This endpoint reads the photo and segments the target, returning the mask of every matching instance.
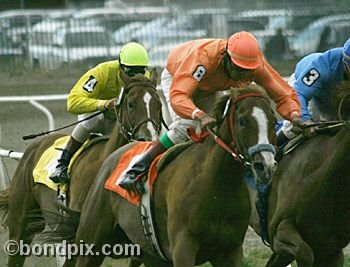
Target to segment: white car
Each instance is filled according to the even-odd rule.
[[[42,41],[48,41],[47,46],[40,51],[33,51],[33,57],[38,58],[38,67],[49,69],[56,69],[66,65],[79,64],[84,68],[90,68],[99,63],[117,58],[119,52],[116,48],[116,45],[111,34],[103,27],[94,26],[88,27],[76,27],[59,27],[45,39],[45,34],[41,40]]]
[[[342,39],[342,38],[338,36],[338,28],[346,31],[346,25],[350,25],[350,14],[344,14],[342,15],[337,15],[324,17],[317,20],[310,24],[301,32],[294,38],[290,38],[289,43],[291,48],[294,52],[296,56],[301,57],[311,53],[316,52],[318,46],[320,42],[321,35],[323,31],[327,26],[330,27],[330,31],[327,41],[329,48],[343,45],[343,40],[338,40],[339,38]],[[349,36],[349,32],[347,32],[347,37]]]
[[[155,47],[149,50],[149,58],[150,66],[159,69],[163,69],[165,66],[167,59],[169,53],[171,49],[180,44],[177,43],[170,43],[172,44],[168,44]]]

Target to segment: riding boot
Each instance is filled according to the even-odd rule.
[[[82,143],[78,142],[74,138],[70,137],[65,149],[63,149],[60,159],[58,159],[58,163],[56,167],[55,172],[48,177],[54,182],[57,183],[68,183],[69,179],[68,174],[68,167],[71,159],[75,152],[81,147]]]
[[[277,144],[277,148],[276,157],[277,162],[279,162],[282,158],[283,154],[283,150],[286,145],[287,144],[289,140],[283,132],[282,130],[279,130],[276,135],[277,135],[277,141],[276,139]]]
[[[121,181],[119,182],[119,186],[127,190],[129,190],[133,188],[136,177],[137,178],[141,175],[147,172],[150,166],[155,158],[162,153],[166,151],[166,149],[158,140],[154,145],[145,152],[142,156],[139,161],[134,164],[125,174]]]
[[[277,146],[279,147],[284,146],[288,143],[289,139],[287,137],[283,132],[282,130],[279,130],[276,135],[277,135]]]

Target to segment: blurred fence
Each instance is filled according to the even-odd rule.
[[[196,9],[186,11],[160,7],[161,8],[119,9],[99,9],[47,11],[28,10],[0,12],[0,71],[19,72],[34,70],[57,70],[63,68],[77,67],[87,69],[101,62],[117,58],[122,45],[130,41],[139,41],[149,50],[150,62],[153,67],[163,68],[170,49],[180,43],[190,40],[202,38],[226,38],[234,32],[244,30],[252,32],[257,38],[260,46],[269,60],[278,61],[284,61],[301,57],[312,52],[321,51],[334,47],[341,46],[349,36],[350,30],[350,12],[328,9],[318,10],[301,10],[281,9],[237,11],[223,8]]]

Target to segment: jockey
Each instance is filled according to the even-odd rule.
[[[276,102],[277,110],[285,119],[293,121],[295,125],[300,125],[300,105],[296,93],[267,62],[259,48],[257,40],[250,32],[239,32],[234,34],[228,39],[201,39],[187,42],[173,49],[169,54],[166,66],[161,75],[161,84],[173,121],[168,132],[160,137],[159,141],[154,144],[126,173],[118,185],[128,190],[133,189],[135,178],[147,171],[154,158],[174,145],[188,140],[187,128],[204,129],[208,126],[212,127],[216,124],[216,120],[208,115],[216,96],[215,92],[225,90],[231,87],[242,87],[248,85],[253,81],[263,86],[271,98]]]
[[[149,65],[148,58],[148,54],[145,48],[141,45],[134,42],[130,42],[123,46],[120,52],[118,60],[110,61],[102,63],[85,73],[78,81],[72,89],[67,100],[67,110],[72,113],[78,115],[78,120],[83,119],[100,110],[114,111],[116,104],[116,99],[120,93],[123,83],[120,77],[120,70],[130,77],[138,73],[149,75],[147,68]],[[56,167],[55,171],[49,178],[57,183],[59,182],[64,183],[68,181],[68,176],[67,172],[70,161],[73,155],[87,139],[91,132],[98,132],[102,130],[101,128],[106,117],[108,117],[108,111],[91,119],[83,121],[76,126],[71,135],[68,143],[63,151]]]
[[[344,80],[350,80],[350,37],[345,43],[343,47],[335,48],[329,50],[322,53],[313,53],[305,57],[298,62],[296,66],[295,71],[290,78],[289,84],[293,86],[297,93],[302,109],[302,121],[306,124],[312,123],[313,120],[318,121],[317,115],[318,111],[317,105],[328,106],[330,105],[329,101],[330,89]],[[291,129],[292,127],[289,121],[283,121],[282,127],[277,131],[277,143],[279,146],[284,144],[297,135]]]

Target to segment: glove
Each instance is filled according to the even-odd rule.
[[[216,119],[213,118],[208,115],[209,114],[204,113],[197,119],[200,121],[201,129],[213,128],[215,127],[217,122],[216,123]]]
[[[303,122],[303,134],[308,137],[312,137],[312,136],[316,135],[316,130],[315,126],[306,127],[309,125],[311,125],[315,123],[311,120],[307,120]]]
[[[104,106],[105,108],[109,110],[114,111],[117,105],[117,100],[118,99],[115,98],[107,100]]]
[[[292,112],[291,116],[290,116],[293,127],[292,127],[291,131],[296,134],[300,134],[303,133],[303,123],[298,113],[296,112]]]

